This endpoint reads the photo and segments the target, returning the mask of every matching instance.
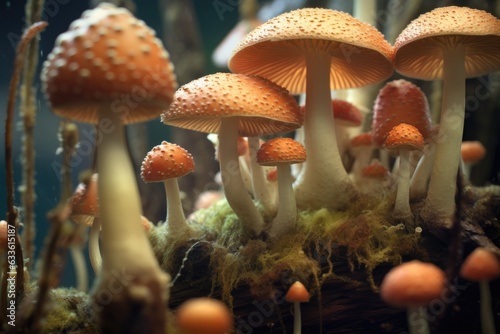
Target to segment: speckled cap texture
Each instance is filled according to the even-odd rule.
[[[104,108],[119,113],[124,124],[148,120],[157,117],[170,103],[177,84],[169,56],[159,39],[155,37],[155,32],[125,9],[109,4],[102,4],[94,9],[85,11],[80,19],[75,20],[70,26],[68,31],[60,35],[56,41],[56,45],[44,63],[42,73],[43,88],[54,113],[66,118],[82,122],[98,123],[98,110]]]
[[[238,132],[240,136],[254,136],[287,132],[295,130],[303,124],[303,115],[297,103],[287,90],[266,79],[256,76],[249,76],[240,74],[222,73],[215,73],[192,81],[179,88],[174,95],[174,100],[168,109],[162,113],[161,120],[165,124],[206,133],[218,133],[221,119],[227,117],[239,117],[239,123]]]
[[[394,62],[397,71],[405,76],[427,80],[441,79],[443,75],[443,61],[442,50],[457,44],[465,45],[465,77],[474,77],[486,74],[500,69],[500,20],[485,11],[463,7],[450,6],[437,8],[421,15],[410,23],[401,33],[396,40],[394,46]]]
[[[360,21],[349,14],[334,10],[318,8],[304,8],[282,14],[268,21],[250,32],[236,48],[228,63],[230,70],[236,73],[259,75],[267,78],[286,88],[293,94],[305,92],[306,84],[306,55],[313,53],[322,53],[331,57],[330,84],[330,89],[343,89],[364,86],[384,80],[393,73],[392,56],[392,47],[378,30],[372,26]]]

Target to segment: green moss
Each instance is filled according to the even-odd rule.
[[[333,212],[325,209],[299,212],[296,228],[291,232],[272,242],[262,239],[249,239],[244,233],[236,217],[225,200],[220,201],[210,208],[198,211],[193,216],[192,225],[204,231],[204,239],[211,242],[213,251],[210,256],[210,267],[212,271],[212,291],[220,290],[225,301],[232,305],[232,291],[240,283],[249,283],[253,293],[256,297],[268,298],[274,295],[275,283],[283,281],[283,275],[294,280],[300,280],[309,284],[313,291],[319,292],[322,279],[338,275],[332,262],[346,258],[352,269],[363,268],[373,289],[377,289],[371,273],[375,267],[383,263],[399,263],[404,255],[412,252],[416,249],[420,236],[415,233],[408,233],[402,224],[394,226],[387,219],[392,209],[393,200],[367,197],[354,202],[348,210],[340,212]],[[187,240],[172,240],[163,248],[162,267],[173,268],[172,256]]]

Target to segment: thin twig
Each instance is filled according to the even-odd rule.
[[[19,243],[16,225],[17,216],[17,212],[14,205],[15,199],[13,171],[12,136],[13,126],[14,110],[20,76],[26,58],[25,53],[30,41],[48,25],[46,22],[37,22],[26,29],[17,47],[14,65],[14,71],[12,75],[10,83],[6,114],[5,135],[5,152],[6,174],[7,210],[6,218],[10,229],[16,229],[16,265],[22,269],[17,271],[16,288],[18,299],[23,293],[24,289],[23,280],[24,266],[23,261],[22,248]],[[1,298],[1,313],[4,320],[7,308],[7,298]],[[9,265],[5,262],[3,277],[6,277]],[[6,296],[6,284],[2,284],[2,296]]]
[[[36,114],[35,93],[33,88],[33,84],[39,57],[39,43],[38,39],[31,39],[27,49],[22,78],[22,83],[20,91],[20,112],[22,116],[23,133],[22,156],[23,165],[22,186],[22,206],[24,215],[23,219],[24,225],[22,242],[25,250],[26,258],[32,259],[34,254],[35,222],[34,206],[36,197],[35,192],[35,157],[34,138],[35,118]],[[45,0],[28,0],[25,7],[26,17],[26,25],[29,26],[34,22],[40,21],[42,16],[44,4]]]

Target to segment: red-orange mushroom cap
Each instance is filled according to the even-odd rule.
[[[186,334],[224,334],[229,332],[233,326],[233,320],[230,312],[226,305],[217,300],[209,298],[194,298],[186,301],[180,305],[176,312],[176,324],[181,333]]]
[[[257,153],[257,161],[260,165],[269,166],[276,166],[277,164],[284,163],[291,164],[303,162],[306,160],[307,155],[304,146],[291,138],[275,138],[263,143]]]
[[[375,178],[384,178],[390,175],[389,171],[384,165],[377,161],[374,161],[369,165],[363,168],[362,171],[362,176],[366,177]]]
[[[336,124],[344,125],[349,126],[360,126],[363,120],[363,116],[360,110],[353,104],[347,101],[339,99],[332,99],[332,105],[335,121],[336,119]]]
[[[222,118],[239,117],[238,136],[255,136],[293,131],[303,124],[303,116],[296,102],[287,90],[264,78],[239,74],[221,73],[215,73],[192,81],[182,86],[175,92],[173,101],[169,108],[162,113],[161,120],[165,124],[207,133],[219,133],[219,129]]]
[[[315,52],[327,55],[331,58],[330,75],[330,89],[342,89],[363,86],[384,80],[393,73],[392,56],[392,48],[377,29],[370,25],[362,22],[346,13],[329,9],[317,8],[304,8],[282,14],[264,23],[249,33],[233,52],[228,64],[232,72],[259,75],[265,77],[288,89],[293,94],[305,92],[306,88],[306,65],[305,58],[307,54]]]
[[[389,271],[384,278],[380,288],[381,298],[388,304],[399,307],[425,306],[433,300],[440,297],[445,284],[445,276],[443,271],[436,266],[430,263],[426,263],[416,260],[415,260],[398,265]]]
[[[492,252],[482,247],[478,247],[466,258],[460,270],[460,276],[470,281],[478,282],[481,281],[490,281],[500,277],[500,259]]]
[[[285,297],[286,301],[291,302],[309,302],[310,298],[310,295],[307,289],[304,285],[304,284],[299,281],[295,281],[290,287]]]
[[[71,219],[76,223],[82,223],[92,227],[94,218],[100,216],[99,207],[98,184],[98,174],[94,173],[93,175],[83,182],[79,183],[73,195],[70,200],[71,206]]]
[[[109,4],[101,4],[94,9],[85,11],[80,19],[73,22],[68,30],[57,38],[56,45],[44,63],[42,73],[43,88],[54,113],[60,116],[82,122],[98,123],[98,111],[102,105],[121,113],[123,124],[155,119],[170,103],[177,83],[169,57],[160,40],[155,37],[155,32],[142,21],[134,17],[128,10]]]
[[[471,164],[475,163],[479,161],[485,156],[486,152],[486,150],[484,146],[481,142],[477,141],[464,141],[461,146],[461,156],[465,164],[466,163],[471,163]]]
[[[424,139],[422,135],[417,128],[408,124],[402,123],[390,129],[391,130],[387,135],[383,145],[384,148],[391,150],[409,149],[410,150],[423,150],[424,146]]]
[[[141,176],[144,182],[161,182],[167,179],[182,177],[183,176],[194,171],[194,161],[192,155],[183,148],[178,145],[164,141],[161,144],[154,147],[147,154],[141,166]]]
[[[388,133],[396,126],[401,123],[409,124],[417,128],[425,140],[430,139],[431,131],[431,126],[429,106],[427,99],[425,95],[417,85],[405,80],[402,79],[389,82],[380,90],[375,101],[373,111],[372,132],[373,140],[377,145],[382,146]]]

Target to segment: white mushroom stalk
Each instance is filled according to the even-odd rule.
[[[332,110],[330,90],[330,73],[331,59],[328,55],[310,54],[306,56],[307,65],[306,90],[306,109],[304,125],[304,142],[308,155],[308,159],[303,165],[300,173],[294,185],[297,201],[299,207],[325,207],[333,209],[339,209],[345,207],[355,193],[353,185],[343,165],[339,152],[337,140],[334,130],[335,126]]]
[[[250,158],[250,166],[251,174],[252,186],[254,197],[263,207],[265,213],[269,213],[275,208],[274,197],[275,193],[273,188],[268,184],[266,177],[264,168],[259,165],[256,160],[256,154],[260,147],[260,138],[255,136],[251,137],[248,137],[248,141]]]
[[[420,214],[425,218],[436,216],[444,218],[449,218],[453,215],[455,208],[456,179],[461,159],[460,154],[460,149],[463,133],[465,111],[465,48],[462,44],[443,50],[443,94],[440,124],[436,147],[436,154],[432,171],[425,205]]]
[[[262,231],[264,227],[264,221],[248,193],[246,192],[246,188],[241,175],[238,157],[238,118],[222,118],[219,133],[219,151],[220,167],[225,196],[230,206],[242,222],[247,230],[251,232],[255,235],[259,235]]]

